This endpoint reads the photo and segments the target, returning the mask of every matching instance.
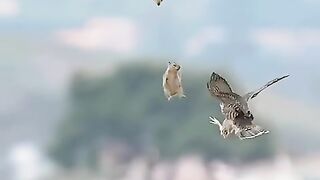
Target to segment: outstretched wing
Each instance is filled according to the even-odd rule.
[[[283,76],[279,78],[274,79],[270,81],[266,84],[257,90],[255,91],[250,92],[244,95],[243,97],[247,102],[249,99],[253,99],[255,97],[262,91],[268,87],[281,80],[285,78],[289,77],[289,75],[284,75],[286,76]]]
[[[210,80],[207,84],[207,87],[209,91],[212,96],[216,97],[224,103],[227,103],[236,99],[239,95],[238,95],[234,93],[229,85],[226,80],[219,75],[214,72],[213,72],[210,78]]]

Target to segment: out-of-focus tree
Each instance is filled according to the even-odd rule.
[[[175,158],[187,153],[197,153],[208,159],[223,159],[231,161],[249,160],[266,157],[273,154],[273,146],[270,136],[263,136],[256,140],[240,141],[236,138],[232,138],[225,140],[219,134],[218,127],[212,127],[208,122],[208,115],[213,115],[222,120],[218,102],[209,95],[206,88],[207,76],[191,76],[185,75],[183,81],[187,98],[183,99],[174,98],[169,102],[165,99],[162,89],[162,71],[153,66],[142,64],[134,66],[127,66],[119,69],[115,74],[101,77],[90,78],[83,74],[77,74],[73,79],[69,95],[70,101],[68,112],[65,119],[58,129],[57,134],[50,148],[50,152],[55,160],[66,166],[78,165],[82,163],[87,165],[96,163],[97,154],[105,148],[108,143],[119,141],[126,144],[130,149],[131,154],[146,153],[151,147],[158,150],[161,158]]]

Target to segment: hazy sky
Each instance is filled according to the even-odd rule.
[[[319,65],[320,31],[320,0],[300,0],[266,1],[246,0],[242,1],[208,0],[167,0],[158,8],[152,0],[135,1],[131,0],[116,1],[112,0],[70,0],[66,1],[48,0],[44,1],[32,0],[0,0],[0,80],[1,84],[0,93],[0,111],[1,115],[20,113],[25,109],[27,97],[34,94],[52,99],[59,99],[63,97],[71,75],[78,68],[112,70],[118,62],[127,60],[132,57],[136,59],[150,57],[150,61],[157,61],[165,67],[168,60],[173,59],[184,65],[184,71],[201,71],[209,75],[213,71],[226,70],[237,84],[233,86],[241,87],[238,92],[244,92],[258,87],[275,77],[289,73],[291,77],[269,89],[253,102],[260,115],[271,117],[274,124],[279,122],[283,125],[294,124],[315,130],[313,123],[317,122],[317,113],[320,109],[318,93],[320,89],[319,81],[320,77]],[[10,121],[6,119],[1,121]]]

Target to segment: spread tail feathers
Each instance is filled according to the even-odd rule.
[[[245,139],[249,139],[254,138],[260,136],[264,134],[268,134],[269,132],[269,131],[264,129],[259,126],[255,125],[251,125],[251,126],[245,129],[240,130],[237,134],[238,136],[241,140]]]

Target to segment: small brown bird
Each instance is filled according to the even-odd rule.
[[[160,5],[161,4],[163,0],[154,0],[159,7]]]
[[[186,97],[184,94],[182,85],[181,80],[181,66],[177,64],[174,61],[173,63],[169,62],[166,70],[163,76],[163,85],[164,93],[166,97],[168,100],[169,101],[173,96]]]

